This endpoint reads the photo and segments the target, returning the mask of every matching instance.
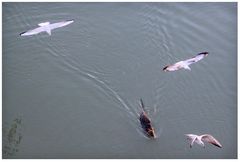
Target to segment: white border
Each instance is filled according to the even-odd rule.
[[[213,1],[205,0],[198,1],[188,0],[181,1],[179,0],[163,0],[165,1],[153,0],[147,1],[139,0],[135,1],[135,0],[128,1],[130,0],[119,0],[115,1],[105,0],[104,1],[100,0],[83,0],[79,1],[75,0],[65,1],[61,0],[55,1],[57,0],[36,0],[38,1],[26,0],[23,1],[19,0],[10,0],[1,2],[238,2],[237,0],[221,0],[217,1],[211,0]],[[63,160],[72,160],[76,161],[76,160],[85,162],[88,161],[88,162],[91,161],[123,161],[131,162],[135,161],[135,162],[140,160],[141,161],[151,160],[152,161],[177,161],[177,160],[184,161],[194,160],[194,161],[198,160],[203,160],[207,162],[217,161],[221,160],[228,161],[233,160],[231,159],[184,159],[60,159]],[[56,161],[60,160],[58,159],[28,159],[29,162],[34,161],[36,160],[40,162],[47,160]],[[240,145],[239,138],[239,131],[238,133],[239,127],[239,121],[237,125],[238,127],[238,131],[237,129],[238,135],[238,151],[239,149],[239,143]],[[14,160],[16,159],[12,159],[10,160],[14,162],[17,161],[24,161],[27,159],[20,159]],[[2,17],[1,15],[1,22],[0,20],[1,26],[1,33],[0,33],[2,39]],[[1,75],[2,73],[2,56],[0,59],[1,60],[1,64],[0,68],[1,70]],[[239,82],[239,65],[238,67],[238,76],[237,78]],[[1,76],[1,92],[2,90],[2,74]],[[2,92],[0,101],[0,102],[2,106]],[[239,37],[239,24],[238,25],[238,39]],[[2,110],[1,113],[1,122],[0,120],[2,126]],[[237,21],[239,22],[239,11],[237,17],[238,20]],[[239,54],[237,60],[239,64],[239,60],[240,61],[239,56]],[[237,112],[238,118],[239,116],[239,109]],[[1,38],[1,50],[2,48],[2,40]],[[1,140],[2,138],[2,128],[1,130]],[[240,157],[239,150],[237,156]],[[1,4],[1,14],[2,12],[2,3]],[[2,139],[1,141],[1,149],[2,147]],[[238,88],[238,93],[239,91],[239,86],[237,86]],[[238,102],[239,100],[239,93],[238,95]],[[239,107],[239,102],[237,103],[238,107]],[[2,156],[2,150],[1,152],[1,158]],[[239,159],[232,159],[234,160],[238,160]],[[239,40],[238,42],[238,47],[239,45]],[[5,159],[3,160],[7,160],[9,159]]]

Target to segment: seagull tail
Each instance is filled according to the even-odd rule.
[[[183,68],[190,71],[191,71],[191,69],[188,65]]]
[[[51,29],[47,29],[46,32],[49,33],[47,34],[51,36]]]
[[[197,136],[192,134],[184,134],[186,135],[188,140],[189,140],[190,146],[191,149],[194,143],[194,141],[195,141]]]

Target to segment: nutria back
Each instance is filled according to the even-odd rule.
[[[151,122],[149,118],[147,116],[145,112],[143,112],[140,114],[140,118],[139,119],[142,127],[144,131],[148,137],[155,138],[154,130],[151,124]]]

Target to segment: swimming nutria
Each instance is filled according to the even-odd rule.
[[[145,109],[142,99],[140,99],[140,101],[142,109],[142,113],[140,115],[139,119],[142,127],[146,135],[150,138],[154,138],[156,137],[154,129],[152,126],[151,122],[147,115],[145,111]]]

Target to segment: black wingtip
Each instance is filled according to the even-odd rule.
[[[208,52],[202,52],[197,55],[203,55],[201,54],[207,55],[210,53]]]
[[[220,148],[222,148],[222,146],[214,143],[211,143],[214,145]]]
[[[169,66],[165,66],[163,69],[164,72],[168,67]]]
[[[64,20],[67,21],[74,21],[74,19],[70,19],[72,20]]]
[[[25,32],[26,34],[26,31],[19,34],[21,37]]]

